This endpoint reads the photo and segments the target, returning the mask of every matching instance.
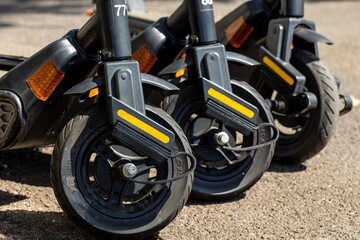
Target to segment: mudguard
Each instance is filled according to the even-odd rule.
[[[227,61],[235,64],[239,64],[245,66],[256,66],[260,65],[260,63],[253,59],[244,55],[232,52],[227,51],[226,54]]]
[[[181,69],[186,68],[194,64],[194,59],[188,56],[189,57],[179,59],[175,61],[162,70],[158,75],[160,76],[165,75],[174,74]],[[260,65],[260,63],[244,55],[232,52],[226,51],[226,58],[229,63],[233,63],[237,65],[244,66],[251,66],[251,67]]]
[[[291,57],[291,51],[292,47],[295,49],[304,49],[315,54],[318,57],[318,51],[317,42],[322,42],[328,44],[333,44],[329,39],[315,31],[315,22],[301,18],[281,18],[279,19],[274,19],[269,22],[266,44],[267,49],[275,56],[281,58],[284,62],[289,62]]]
[[[333,42],[321,34],[311,29],[305,28],[296,28],[294,31],[294,35],[308,42],[314,43],[319,42],[325,43],[332,46]]]
[[[99,76],[91,78],[81,82],[70,89],[63,94],[65,95],[74,95],[83,94],[97,87],[103,86],[105,84],[104,80],[102,76]],[[141,73],[141,77],[142,83],[146,85],[150,85],[163,90],[166,91],[175,91],[179,90],[179,88],[171,83],[167,81],[157,77],[150,75]]]

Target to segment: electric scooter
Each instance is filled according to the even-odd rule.
[[[333,44],[330,40],[315,31],[315,22],[303,19],[304,11],[304,0],[252,0],[244,3],[216,23],[216,32],[219,42],[225,45],[226,50],[243,54],[258,61],[262,67],[253,71],[240,68],[238,64],[229,63],[231,78],[245,81],[257,89],[266,100],[280,130],[280,136],[276,146],[274,160],[289,163],[303,162],[320,152],[326,145],[334,133],[339,114],[342,115],[350,111],[352,107],[351,97],[337,93],[341,81],[332,75],[329,69],[319,58],[317,43],[322,42],[328,44]],[[189,34],[188,25],[179,21],[173,24],[173,14],[169,19],[159,20],[149,28],[156,28],[162,34],[148,36],[153,43],[149,48],[150,52],[157,57],[158,63],[166,62],[179,56],[170,50],[182,48],[181,42],[175,40]],[[151,25],[151,21],[133,17],[130,20],[130,31],[134,36]],[[164,65],[157,63],[149,69],[152,74],[159,72]],[[171,31],[163,29],[171,25]],[[186,18],[186,14],[177,18],[179,19]]]
[[[303,18],[304,12],[304,1],[294,0],[262,0],[260,1],[249,1],[240,6],[217,23],[217,32],[220,42],[224,44],[229,51],[242,53],[259,61],[263,67],[259,79],[249,83],[256,88],[264,98],[269,99],[273,115],[280,130],[280,134],[275,153],[274,159],[286,163],[302,162],[314,156],[324,148],[334,133],[339,114],[342,115],[350,111],[352,107],[351,97],[344,95],[339,95],[338,90],[341,81],[332,75],[328,67],[320,60],[317,42],[333,44],[330,40],[315,31],[315,23]],[[236,65],[232,71],[236,76]]]
[[[211,200],[230,199],[240,194],[257,182],[270,164],[278,135],[278,131],[274,124],[271,113],[263,98],[248,83],[237,81],[232,81],[229,74],[228,61],[240,66],[257,67],[259,63],[243,55],[225,51],[224,46],[217,41],[212,1],[194,0],[185,0],[175,12],[168,18],[162,18],[131,40],[134,53],[131,58],[139,61],[141,71],[156,74],[177,85],[181,90],[177,93],[164,96],[155,91],[146,91],[146,99],[154,104],[160,106],[176,120],[184,131],[196,156],[197,164],[192,192],[192,197],[204,200]]]
[[[31,57],[14,66],[18,59],[9,57],[5,61],[10,69],[0,80],[0,106],[1,116],[0,149],[5,150],[37,146],[55,143],[51,161],[51,181],[54,192],[61,207],[71,220],[91,231],[101,235],[125,239],[136,239],[145,238],[163,228],[173,220],[184,205],[190,193],[195,165],[195,159],[185,135],[177,124],[170,116],[160,109],[144,103],[143,84],[169,92],[180,90],[174,85],[157,77],[140,73],[138,61],[130,60],[131,50],[126,0],[97,0],[97,11],[93,18],[79,30],[72,30],[62,38],[52,43]],[[91,78],[96,68],[98,75]],[[88,27],[96,23],[96,29]]]
[[[259,63],[245,56],[225,51],[223,45],[217,43],[214,20],[212,2],[196,1],[192,3],[186,0],[171,17],[162,19],[131,41],[134,52],[131,58],[139,62],[141,72],[159,74],[180,88],[180,92],[173,94],[169,94],[150,89],[145,86],[145,97],[148,102],[161,107],[174,117],[183,129],[189,140],[198,162],[192,192],[192,196],[199,199],[213,200],[226,199],[236,197],[257,182],[270,164],[273,154],[278,132],[266,103],[260,95],[245,82],[231,81],[227,61],[232,62],[240,67],[245,66],[252,68],[258,67]],[[98,30],[96,16],[93,15],[86,27],[86,31],[93,34]],[[97,48],[99,40],[95,34],[87,43],[87,49]],[[180,73],[186,67],[188,71],[185,82],[179,83]],[[180,55],[185,52],[187,56],[168,66],[169,62],[173,62]],[[191,35],[191,40],[187,39],[187,35]]]

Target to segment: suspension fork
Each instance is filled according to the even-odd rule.
[[[217,40],[212,0],[184,0],[181,6],[167,19],[166,24],[169,31],[176,37],[184,37],[185,34],[190,35],[190,47],[187,52],[187,58],[191,58],[194,63],[193,70],[189,74],[194,74],[193,78],[198,79],[204,103],[206,102],[205,113],[215,118],[247,135],[255,131],[257,121],[259,112],[258,108],[239,96],[233,95],[224,45],[217,43]],[[188,19],[188,21],[183,20]]]
[[[128,14],[126,0],[98,0],[96,3],[97,11],[89,21],[77,32],[77,38],[80,45],[87,51],[91,53],[100,52],[101,54],[102,62],[99,67],[99,72],[104,75],[106,101],[110,122],[113,126],[113,136],[124,143],[135,147],[137,151],[151,158],[159,164],[171,157],[175,137],[174,133],[146,116],[144,98],[141,79],[141,75],[138,62],[129,59],[131,55],[131,46],[128,21]]]

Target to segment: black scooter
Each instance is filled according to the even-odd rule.
[[[331,74],[328,68],[319,58],[317,42],[332,44],[330,40],[315,31],[315,23],[302,18],[304,14],[304,0],[252,0],[244,3],[226,16],[216,24],[216,32],[219,42],[225,45],[226,50],[243,54],[256,60],[262,65],[261,69],[254,71],[245,70],[229,60],[230,77],[248,82],[259,91],[262,96],[267,100],[280,131],[280,135],[273,159],[287,163],[292,163],[305,161],[318,153],[324,148],[333,134],[339,114],[342,115],[350,111],[352,107],[351,97],[344,95],[339,95],[338,90],[340,81]],[[188,16],[178,11],[166,20],[161,20],[149,27],[153,22],[135,17],[130,18],[130,30],[133,36],[148,27],[156,29],[162,34],[145,36],[152,41],[149,51],[158,58],[156,62],[151,69],[147,66],[152,74],[157,74],[164,65],[162,63],[176,58],[182,43],[177,40],[190,33],[186,22],[174,21],[174,19],[182,19]],[[342,110],[340,106],[339,96],[343,104]]]
[[[243,55],[225,51],[224,46],[217,41],[212,1],[196,0],[184,0],[178,9],[168,18],[162,18],[132,40],[132,47],[134,51],[132,58],[139,61],[141,71],[156,74],[177,85],[181,90],[177,93],[163,96],[156,91],[146,90],[144,95],[148,101],[160,106],[176,120],[184,131],[197,159],[197,165],[193,187],[192,196],[204,200],[212,200],[227,199],[237,196],[256,183],[270,164],[278,135],[278,131],[274,124],[271,113],[262,97],[248,83],[237,81],[232,81],[229,74],[228,61],[240,67],[244,66],[253,67],[259,66],[257,62]]]
[[[156,77],[140,73],[138,62],[129,59],[131,52],[126,0],[97,0],[97,14],[79,30],[72,30],[62,38],[52,43],[31,57],[16,65],[0,79],[0,108],[1,116],[0,149],[5,150],[51,144],[55,144],[51,161],[51,180],[54,191],[60,205],[71,220],[84,227],[99,234],[129,239],[145,238],[169,224],[183,207],[190,193],[195,165],[195,159],[191,154],[191,149],[184,134],[174,120],[159,108],[145,104],[143,93],[143,85],[163,91],[174,91],[179,89],[174,85]],[[5,61],[8,67],[19,59],[8,57]],[[89,78],[97,68],[98,76]]]
[[[192,192],[194,197],[205,199],[226,199],[237,196],[257,182],[270,164],[278,136],[278,132],[266,103],[258,93],[245,82],[235,82],[230,80],[227,60],[239,66],[258,66],[257,62],[245,56],[225,51],[224,46],[217,43],[212,4],[212,2],[204,4],[202,0],[192,1],[186,0],[174,14],[170,29],[176,30],[177,21],[184,22],[192,26],[188,29],[193,39],[188,41],[186,32],[182,37],[174,38],[166,28],[162,29],[169,36],[164,38],[157,28],[152,28],[144,32],[145,36],[152,35],[165,41],[156,46],[152,46],[158,42],[147,41],[142,43],[142,39],[134,40],[132,46],[136,52],[131,58],[139,61],[141,72],[154,71],[156,65],[160,70],[169,64],[168,59],[159,54],[157,59],[149,50],[159,48],[166,41],[172,41],[162,54],[168,54],[174,58],[186,49],[186,57],[170,65],[161,73],[165,76],[174,75],[178,68],[187,67],[188,71],[186,81],[179,83],[175,77],[172,82],[179,86],[175,87],[168,81],[160,81],[147,75],[142,79],[143,83],[147,83],[151,86],[144,85],[146,99],[150,102],[163,108],[177,120],[185,131],[197,158],[198,163]],[[102,43],[99,33],[99,26],[98,13],[96,13],[83,28],[78,31],[76,38],[80,45],[88,53],[96,54]],[[101,88],[105,83],[101,78],[96,77],[81,83],[66,92],[67,96],[72,94],[84,96],[93,89]],[[22,59],[4,57],[1,66],[11,68],[17,65]],[[164,91],[154,90],[153,85],[158,85]],[[190,18],[177,18],[183,14],[191,16]],[[181,89],[176,93],[172,94],[170,90]],[[99,72],[103,75],[104,70],[100,67]]]

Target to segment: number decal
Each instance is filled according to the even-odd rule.
[[[127,16],[127,11],[128,9],[126,4],[120,4],[118,5],[114,5],[114,6],[117,10],[116,15],[119,17],[121,13],[121,11],[123,16]],[[123,11],[120,10],[123,9]]]
[[[206,6],[209,5],[213,5],[213,0],[202,0],[201,4],[202,2],[202,5]]]

